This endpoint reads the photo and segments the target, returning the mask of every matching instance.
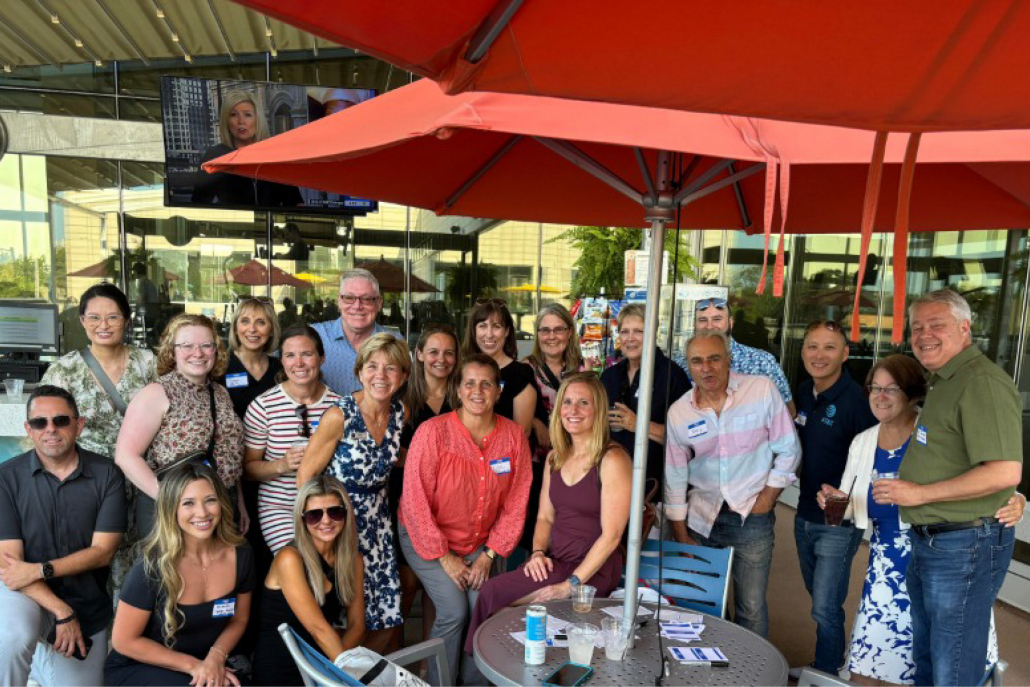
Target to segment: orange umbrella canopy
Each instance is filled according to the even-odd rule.
[[[449,92],[473,90],[532,94],[897,131],[1030,128],[1030,51],[1025,47],[1030,30],[1030,3],[976,0],[837,3],[801,2],[794,0],[741,0],[731,3],[660,0],[628,4],[625,0],[485,0],[310,0],[288,3],[277,0],[234,0],[245,5],[326,38],[441,82]]]
[[[643,205],[648,195],[641,164],[654,171],[658,149],[684,153],[674,184],[685,204],[681,225],[686,228],[761,228],[763,209],[778,228],[782,202],[787,209],[786,230],[801,233],[852,232],[859,228],[874,133],[861,130],[551,98],[490,93],[444,94],[431,80],[422,80],[318,121],[231,153],[206,164],[206,171],[220,171],[427,208],[442,214],[605,226],[646,226]],[[923,136],[912,196],[911,225],[915,231],[1026,227],[1030,221],[1030,131],[932,133]],[[892,230],[904,142],[892,140],[886,146],[883,189],[874,228],[880,232]],[[780,165],[779,201],[773,205],[762,169],[764,164]],[[710,184],[724,182],[734,172],[739,176],[739,201],[732,185],[710,192],[698,185],[708,175]],[[736,161],[736,168],[726,167],[725,159]]]
[[[235,283],[251,286],[263,286],[268,284],[269,278],[269,269],[255,258],[246,263],[234,268],[217,278],[219,283]],[[271,285],[276,286],[290,286],[300,289],[306,289],[311,288],[311,284],[288,273],[274,265],[271,269]]]

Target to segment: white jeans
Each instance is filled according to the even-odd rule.
[[[107,634],[106,627],[92,636],[93,645],[85,661],[67,657],[56,652],[46,640],[54,621],[53,617],[34,601],[22,593],[11,591],[0,581],[0,615],[3,627],[0,631],[0,686],[26,686],[29,677],[45,687],[52,685],[84,686],[104,684],[104,664],[107,654]]]

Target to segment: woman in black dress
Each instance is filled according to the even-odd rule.
[[[216,472],[204,465],[192,463],[173,468],[161,481],[156,504],[156,522],[143,546],[141,558],[127,574],[120,596],[112,633],[112,648],[105,665],[106,685],[195,685],[212,686],[239,685],[239,680],[226,665],[249,620],[251,595],[255,582],[252,550],[234,528],[232,503]]]

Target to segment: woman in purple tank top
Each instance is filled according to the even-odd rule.
[[[503,607],[571,597],[572,584],[581,583],[596,586],[598,597],[607,596],[618,584],[622,575],[623,553],[618,549],[628,521],[631,495],[632,463],[623,448],[610,440],[606,415],[608,404],[604,387],[593,373],[578,373],[568,377],[559,387],[550,423],[551,449],[542,487],[531,556],[519,569],[489,580],[483,586],[476,603],[464,650],[471,655],[473,637],[479,624]]]

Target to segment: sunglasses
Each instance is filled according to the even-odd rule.
[[[31,429],[38,431],[46,430],[48,424],[52,423],[54,427],[59,429],[69,427],[76,418],[68,415],[58,415],[51,418],[41,417],[28,418],[27,423]]]
[[[332,522],[342,522],[346,520],[347,514],[346,508],[341,505],[339,506],[332,506],[326,509],[319,508],[308,510],[303,512],[303,518],[307,525],[313,526],[319,524],[323,518],[323,514],[327,514]]]
[[[695,311],[698,312],[706,309],[710,307],[714,307],[721,310],[727,308],[727,300],[722,298],[711,298],[702,300],[696,302],[695,307]]]
[[[305,404],[299,404],[295,411],[301,423],[300,434],[303,438],[310,438],[311,435],[310,430],[310,426],[308,422],[308,406]]]
[[[492,305],[503,308],[507,309],[507,303],[506,299],[498,298],[478,298],[475,302],[477,306],[480,305]]]
[[[846,337],[844,326],[834,320],[818,320],[809,324],[806,328],[805,333],[807,334],[820,328],[824,328],[830,331],[840,333]]]

